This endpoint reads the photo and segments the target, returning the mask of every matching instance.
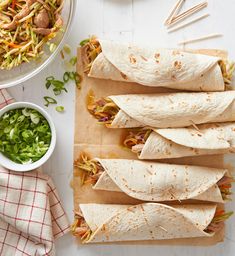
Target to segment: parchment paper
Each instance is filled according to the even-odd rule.
[[[122,129],[109,129],[101,125],[97,124],[97,122],[88,112],[86,108],[88,96],[86,95],[94,94],[96,98],[105,97],[111,95],[137,93],[147,93],[168,92],[173,90],[158,88],[152,88],[132,83],[125,83],[99,79],[88,78],[82,71],[81,54],[81,50],[79,47],[78,52],[78,60],[77,71],[82,77],[81,89],[76,91],[75,131],[74,148],[74,159],[77,159],[81,153],[87,153],[90,157],[111,158],[137,159],[135,154],[122,146],[121,141],[125,133]],[[74,172],[74,177],[71,185],[74,190],[74,209],[77,210],[79,203],[94,203],[129,204],[135,204],[143,202],[135,199],[134,199],[122,193],[116,192],[94,191],[89,184],[81,186],[81,175],[75,167]],[[202,245],[206,246],[215,244],[222,241],[224,237],[224,229],[211,238],[195,238],[167,240],[153,241],[121,242],[121,244],[139,244],[176,245]],[[162,162],[181,164],[197,165],[222,168],[224,167],[223,156],[207,156],[189,157],[178,159],[163,160]],[[204,49],[196,51],[204,54],[208,54],[217,56],[226,57],[228,53],[218,50],[202,50]]]

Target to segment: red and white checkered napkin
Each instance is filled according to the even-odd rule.
[[[5,256],[20,256],[27,255],[32,256],[51,255],[49,256],[55,255],[54,240],[69,231],[69,223],[58,196],[55,186],[49,176],[46,175],[38,171],[34,171],[23,173],[15,172],[7,170],[0,166],[0,255]],[[3,105],[1,102],[2,98],[6,104],[15,101],[7,93],[6,91],[0,90],[0,109]]]
[[[14,102],[14,100],[8,93],[5,89],[0,89],[0,109],[4,107],[6,105]]]

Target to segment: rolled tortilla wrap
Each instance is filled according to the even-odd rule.
[[[135,145],[130,141],[136,136],[138,136],[138,130],[135,136],[132,131],[124,142],[127,146],[129,140],[132,144],[130,146],[133,152],[137,153],[139,159],[161,159],[176,158],[188,156],[207,155],[218,154],[235,153],[235,123],[227,123],[205,124],[197,126],[197,129],[192,126],[191,127],[183,128],[151,129],[153,130],[147,138],[139,142]],[[141,130],[142,136],[150,130]]]
[[[228,92],[194,93],[171,93],[149,94],[135,94],[110,96],[106,98],[102,98],[97,101],[91,100],[87,106],[89,112],[102,123],[111,128],[125,128],[144,127],[148,126],[156,128],[184,127],[197,124],[235,121],[235,91],[226,91]]]
[[[226,169],[220,169],[197,166],[177,165],[152,162],[146,162],[137,160],[117,159],[101,159],[97,158],[91,161],[99,167],[101,172],[93,184],[93,189],[100,190],[113,191],[122,192],[134,198],[145,201],[153,201],[157,202],[166,201],[179,201],[191,199],[222,203],[228,198],[225,192],[230,194],[229,189],[225,191],[222,189],[224,185],[231,186],[231,180],[233,179],[228,177],[228,173]],[[84,170],[89,168],[83,165]]]
[[[91,204],[80,204],[81,215],[82,215],[88,228],[92,231],[84,242],[87,243],[93,243],[119,241],[148,240],[156,240],[182,238],[203,237],[209,237],[214,235],[214,233],[207,230],[212,222],[216,212],[216,205],[183,205],[171,206],[155,203],[146,203],[134,206],[126,205],[113,205]],[[74,233],[76,236],[76,229],[74,229]]]
[[[85,70],[87,65],[89,66],[88,73],[90,77],[126,82],[135,82],[146,86],[157,87],[164,87],[182,90],[199,91],[223,91],[225,88],[224,77],[223,72],[227,73],[225,64],[220,58],[211,56],[186,52],[174,49],[152,49],[148,47],[138,47],[133,45],[123,44],[111,41],[100,40],[94,41],[94,45],[90,50],[92,50],[97,47],[96,56],[92,63],[86,58],[89,56],[89,45],[93,42],[89,42],[83,49],[82,57],[83,56]],[[90,55],[95,55],[91,53]]]
[[[147,94],[145,95],[139,94],[110,96],[109,98],[118,106],[120,110],[111,123],[109,127],[114,128],[125,128],[149,126],[158,128],[177,127],[182,127],[189,126],[193,124],[197,124],[217,122],[222,122],[235,121],[235,91],[230,91],[226,92],[202,93],[174,93],[152,94]]]

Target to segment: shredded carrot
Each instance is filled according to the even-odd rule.
[[[10,42],[12,43],[8,43],[8,46],[12,48],[20,48],[24,45],[20,45]]]
[[[231,188],[232,187],[231,184],[226,184],[228,185],[222,185],[219,187],[224,188]]]
[[[226,212],[224,210],[220,209],[219,208],[216,212],[214,217],[220,216],[224,214]]]

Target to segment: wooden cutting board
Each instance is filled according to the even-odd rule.
[[[75,126],[74,149],[74,160],[78,159],[80,154],[86,152],[90,157],[111,158],[136,159],[136,155],[123,147],[120,142],[123,135],[123,129],[108,129],[102,125],[97,124],[97,122],[88,112],[86,108],[88,95],[94,94],[96,98],[105,97],[111,95],[137,93],[153,93],[174,91],[168,89],[147,87],[133,83],[125,83],[108,80],[90,78],[83,74],[82,70],[81,55],[81,50],[79,47],[78,52],[78,58],[77,71],[82,77],[81,89],[77,89],[76,94]],[[80,203],[98,203],[121,204],[135,204],[142,202],[132,198],[122,193],[116,192],[94,191],[89,184],[81,186],[81,176],[78,170],[75,167],[74,172],[74,176],[71,184],[74,191],[74,209],[77,210]],[[151,241],[125,242],[119,242],[122,244],[130,244],[183,245],[208,246],[223,241],[224,235],[224,228],[213,237],[207,238],[198,238],[178,239]],[[214,155],[216,156],[207,156],[191,157],[166,160],[170,163],[183,164],[199,165],[203,166],[223,168],[224,166],[223,156]],[[201,49],[193,52],[195,52],[227,58],[227,52],[219,50],[207,49],[208,50]]]

